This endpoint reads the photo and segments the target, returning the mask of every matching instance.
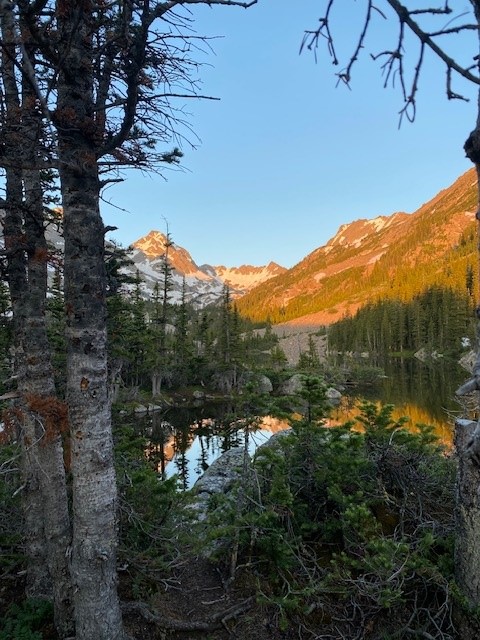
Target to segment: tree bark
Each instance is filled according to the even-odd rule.
[[[38,445],[31,450],[40,469],[44,538],[47,563],[53,591],[55,626],[61,638],[71,636],[74,632],[72,591],[68,559],[71,537],[71,532],[62,438],[67,429],[66,405],[57,399],[51,362],[51,353],[46,330],[45,308],[47,285],[47,246],[44,228],[43,195],[38,171],[25,171],[25,227],[27,254],[28,293],[25,304],[25,351],[26,355],[25,376],[22,386],[22,395],[25,399],[26,412],[25,419],[31,423],[31,430],[35,431]]]
[[[97,165],[93,103],[92,54],[93,23],[91,2],[62,1],[57,13],[61,43],[66,43],[61,53],[62,67],[59,77],[57,108],[55,118],[58,134],[61,188],[64,211],[65,262],[65,301],[67,312],[67,399],[72,449],[73,507],[72,574],[74,585],[76,640],[116,640],[124,637],[117,588],[116,558],[117,536],[116,510],[117,500],[111,425],[110,399],[108,393],[106,337],[106,277],[104,261],[104,229],[99,210],[99,182]]]
[[[469,609],[478,611],[480,600],[480,546],[478,536],[480,529],[480,467],[474,461],[468,453],[468,448],[477,425],[475,421],[463,420],[457,420],[455,427],[455,447],[457,452],[459,465],[456,490],[456,527],[455,568],[456,582],[468,605],[464,608],[458,606],[456,620],[462,640],[476,640],[480,633],[480,626],[478,617],[470,614]]]
[[[14,64],[16,52],[14,24],[12,12],[3,6],[1,7],[2,59],[1,71],[4,95],[5,118],[3,135],[5,147],[4,154],[6,161],[6,200],[4,226],[4,235],[7,263],[7,275],[13,314],[13,372],[17,378],[20,393],[25,379],[26,355],[25,350],[27,282],[25,237],[23,222],[23,193],[22,170],[20,164],[12,163],[13,158],[18,158],[18,150],[21,139],[21,114],[20,99]],[[19,401],[14,412],[18,419],[19,432],[18,436],[22,446],[22,502],[24,514],[24,540],[25,552],[28,559],[26,585],[27,595],[39,597],[48,597],[51,592],[51,583],[46,560],[41,493],[42,472],[35,454],[37,439],[33,423],[22,419],[26,414],[24,403]]]
[[[39,172],[36,168],[37,145],[41,128],[41,119],[36,108],[36,97],[29,82],[24,81],[21,101],[14,63],[16,56],[15,24],[11,8],[3,6],[1,11],[3,49],[2,76],[5,93],[6,122],[4,131],[7,185],[4,235],[7,252],[9,286],[12,302],[15,346],[14,371],[18,381],[19,400],[16,413],[23,447],[22,465],[25,544],[27,559],[27,596],[50,597],[53,593],[56,627],[61,638],[72,634],[71,588],[67,560],[67,551],[70,541],[70,527],[62,444],[56,421],[56,400],[45,321],[45,305],[47,286],[47,249],[44,226],[43,195]],[[28,164],[29,170],[21,169]]]

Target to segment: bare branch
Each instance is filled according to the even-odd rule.
[[[434,42],[427,32],[423,31],[415,20],[411,17],[413,13],[409,10],[397,0],[386,0],[396,13],[400,22],[407,24],[410,29],[419,39],[422,45],[426,46],[442,60],[448,68],[452,69],[467,80],[478,85],[480,84],[480,77],[471,73],[469,69],[461,66],[440,47]],[[428,12],[433,13],[433,10]]]

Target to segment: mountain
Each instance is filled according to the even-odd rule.
[[[191,302],[197,307],[203,307],[219,299],[225,284],[229,286],[232,296],[236,298],[243,295],[251,289],[273,277],[286,271],[286,269],[272,262],[265,266],[259,267],[244,265],[240,267],[227,268],[223,266],[216,267],[207,264],[199,266],[195,263],[188,251],[174,243],[168,247],[168,261],[172,270],[172,285],[171,302],[179,302],[184,278],[187,301]],[[167,246],[167,237],[162,233],[154,230],[133,243],[131,257],[134,271],[139,270],[147,294],[152,292],[155,282],[162,281],[162,270],[164,266],[164,257]]]
[[[238,301],[239,312],[255,320],[269,319],[275,323],[289,321],[311,325],[332,323],[370,301],[388,297],[406,299],[434,284],[448,286],[465,291],[467,274],[476,263],[475,230],[475,213],[477,205],[477,185],[475,172],[473,168],[412,214],[397,213],[368,220],[362,219],[341,226],[336,235],[323,246],[315,250],[292,268],[250,291]]]
[[[244,265],[240,267],[235,267],[229,268],[222,266],[213,267],[217,277],[230,286],[233,290],[241,290],[246,292],[275,276],[286,272],[288,270],[273,262],[269,262],[266,266],[257,267],[249,265]]]

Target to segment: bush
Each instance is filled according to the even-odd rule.
[[[0,629],[0,640],[43,640],[43,635],[41,630],[50,624],[53,626],[53,606],[50,602],[42,600],[30,599],[19,605],[13,603],[9,608],[5,618]]]
[[[274,446],[260,448],[255,461],[257,479],[255,491],[245,503],[251,506],[241,512],[232,504],[229,518],[222,514],[222,534],[238,540],[238,564],[255,568],[261,599],[279,609],[280,620],[285,624],[291,619],[310,628],[317,622],[327,626],[334,619],[336,632],[341,629],[341,637],[404,638],[414,635],[445,640],[453,637],[449,583],[453,578],[453,512],[455,467],[436,442],[430,428],[421,425],[413,432],[405,429],[405,420],[393,421],[391,405],[380,409],[365,403],[355,425],[325,429],[318,420],[303,419],[294,423],[292,433],[279,438]]]

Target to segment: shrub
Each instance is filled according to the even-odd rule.
[[[32,599],[28,599],[19,605],[13,603],[9,608],[0,629],[0,640],[43,640],[43,635],[41,631],[49,624],[53,625],[53,605],[48,601]]]
[[[289,618],[310,628],[315,620],[325,626],[334,620],[343,637],[401,638],[416,635],[444,640],[453,636],[449,582],[453,579],[453,537],[454,464],[437,444],[430,428],[421,425],[413,432],[406,429],[405,420],[393,421],[391,406],[379,408],[365,403],[355,425],[326,429],[320,421],[304,418],[293,423],[291,434],[278,438],[274,446],[260,448],[255,461],[256,476],[255,488],[241,513],[232,503],[229,518],[227,506],[222,511],[222,534],[238,540],[238,564],[256,572],[261,600],[278,608],[280,619],[286,625]],[[317,414],[309,409],[309,417]]]

